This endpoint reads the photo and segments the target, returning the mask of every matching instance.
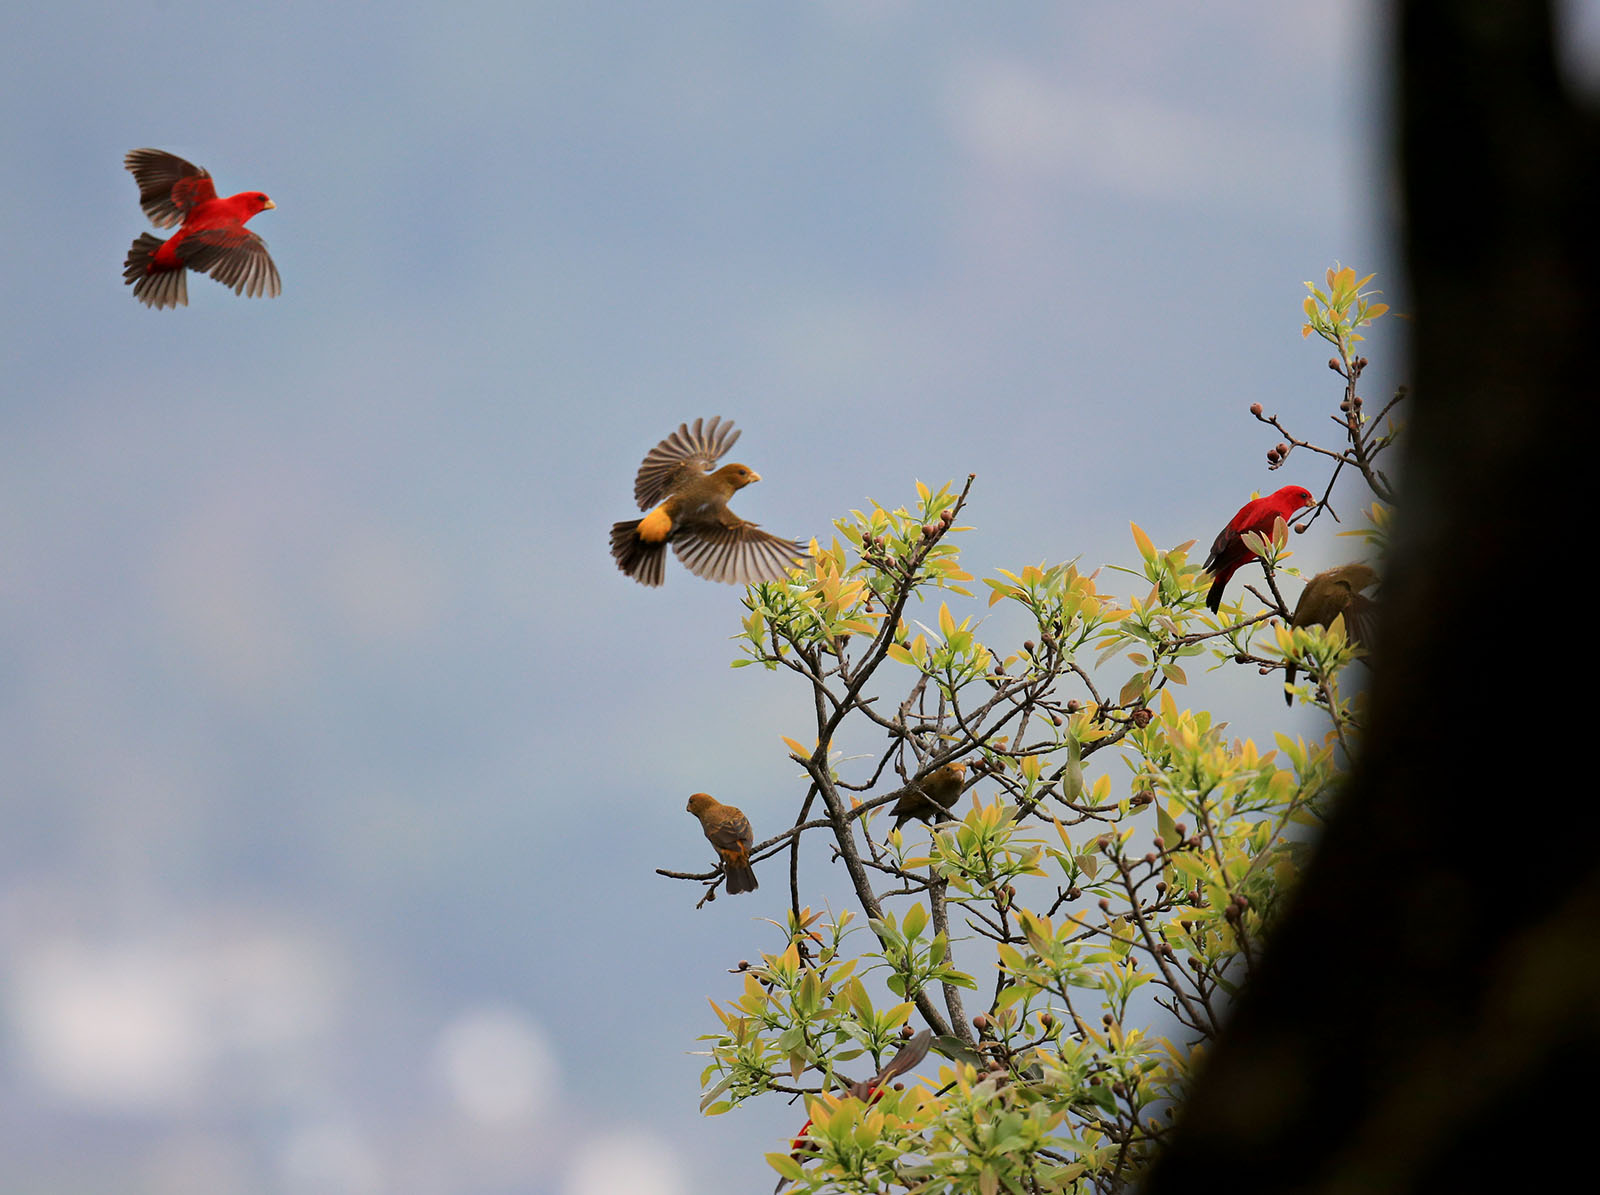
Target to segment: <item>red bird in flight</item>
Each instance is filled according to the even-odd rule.
[[[134,240],[125,263],[124,282],[132,284],[135,297],[155,309],[187,305],[186,271],[192,269],[208,274],[239,294],[277,296],[281,291],[280,277],[262,239],[243,225],[257,213],[276,206],[266,194],[254,190],[219,199],[209,172],[165,151],[145,147],[127,153],[124,163],[139,185],[141,207],[157,228],[182,227],[166,241],[146,232]]]
[[[1203,568],[1215,578],[1207,595],[1207,606],[1213,613],[1218,612],[1226,584],[1238,569],[1256,557],[1243,540],[1244,533],[1253,532],[1270,537],[1277,519],[1282,518],[1287,522],[1298,509],[1315,504],[1313,496],[1301,486],[1286,486],[1269,495],[1253,500],[1240,509],[1215,539]]]

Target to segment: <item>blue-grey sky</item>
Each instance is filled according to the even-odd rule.
[[[1131,560],[1130,519],[1163,544],[1208,539],[1253,491],[1326,478],[1306,460],[1268,474],[1254,400],[1320,435],[1337,393],[1322,346],[1299,338],[1301,285],[1337,259],[1370,271],[1398,306],[1382,85],[1387,32],[1371,4],[907,4],[80,4],[13,5],[0,20],[8,259],[0,294],[6,352],[0,435],[0,1152],[19,1190],[156,1195],[730,1193],[770,1188],[761,1155],[802,1117],[775,1102],[701,1120],[694,1039],[714,1024],[704,1000],[735,994],[725,968],[775,946],[784,885],[694,911],[695,890],[652,874],[709,862],[684,799],[702,788],[745,807],[761,835],[790,818],[802,792],[777,736],[809,738],[805,694],[760,669],[730,670],[740,593],[670,568],[665,588],[648,592],[616,573],[605,547],[643,453],[685,419],[723,414],[744,429],[735,455],[764,475],[737,507],[775,532],[827,538],[832,517],[976,471],[964,560],[974,573],[1081,556],[1086,566]],[[147,311],[121,285],[121,260],[145,224],[122,154],[148,144],[207,166],[222,193],[259,188],[278,204],[254,220],[284,278],[281,298],[251,301],[194,276],[187,309]],[[1193,668],[1189,696],[1252,731],[1287,723],[1272,685]],[[1320,524],[1296,562],[1321,567],[1352,551]],[[1374,395],[1402,376],[1388,336],[1374,339]]]

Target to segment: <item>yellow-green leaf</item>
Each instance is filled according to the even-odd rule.
[[[1138,550],[1144,559],[1151,560],[1155,558],[1156,552],[1153,543],[1145,532],[1141,529],[1137,523],[1130,522],[1130,527]]]

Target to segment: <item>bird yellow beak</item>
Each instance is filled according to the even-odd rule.
[[[761,480],[761,476],[753,471],[751,471],[750,478],[750,482],[757,482]]]
[[[265,201],[264,208],[269,209],[275,208],[276,204],[270,198]]]

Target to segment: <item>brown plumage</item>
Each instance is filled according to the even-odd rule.
[[[914,817],[930,823],[944,819],[962,791],[966,769],[962,762],[949,762],[904,787],[893,808],[896,830]]]
[[[759,886],[749,858],[749,851],[753,841],[753,832],[745,815],[738,808],[718,802],[707,793],[695,793],[689,799],[686,810],[699,819],[705,836],[717,851],[725,876],[727,893],[734,894],[756,890]]]
[[[1354,645],[1370,644],[1376,603],[1361,592],[1379,581],[1378,575],[1369,565],[1354,563],[1327,570],[1314,576],[1305,586],[1291,619],[1292,627],[1329,626],[1342,614],[1345,620],[1345,631],[1348,642]],[[1285,704],[1292,704],[1293,696],[1289,689],[1296,682],[1297,668],[1292,662],[1286,670]]]
[[[725,583],[748,584],[779,579],[805,555],[805,546],[760,530],[757,525],[733,514],[726,505],[736,492],[761,477],[746,465],[731,463],[711,472],[713,465],[741,435],[732,424],[715,417],[684,425],[653,448],[640,465],[635,484],[635,498],[640,509],[649,512],[641,519],[615,523],[611,531],[611,552],[621,571],[648,587],[663,584],[665,552],[669,543],[681,562],[696,576]]]

